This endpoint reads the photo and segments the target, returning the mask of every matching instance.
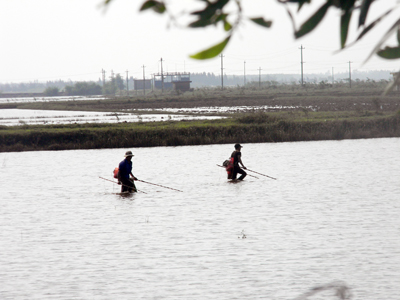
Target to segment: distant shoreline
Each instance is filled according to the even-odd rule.
[[[76,101],[60,101],[0,104],[0,109],[15,108],[20,109],[124,112],[129,111],[140,114],[142,109],[146,114],[161,108],[179,109],[205,107],[230,107],[232,111],[239,111],[244,106],[249,107],[246,113],[213,113],[213,115],[226,116],[226,119],[197,121],[176,121],[105,124],[38,125],[0,126],[0,152],[82,149],[120,148],[237,143],[265,143],[303,141],[355,139],[389,137],[400,137],[400,102],[398,92],[393,92],[382,98],[382,88],[371,85],[360,89],[330,88],[306,88],[286,86],[264,89],[240,89],[212,90],[204,89],[179,95],[172,93],[156,94],[134,97],[119,97],[104,99]]]
[[[310,114],[306,117],[301,114],[295,115],[287,113],[254,113],[226,119],[202,121],[173,121],[142,123],[90,124],[60,125],[26,125],[0,128],[0,152],[38,151],[47,150],[63,150],[146,147],[196,145],[235,143],[266,143],[304,141],[356,139],[390,137],[400,137],[400,113],[388,115],[383,115],[370,113],[360,116],[342,115],[339,119],[338,115],[323,113],[316,113]]]

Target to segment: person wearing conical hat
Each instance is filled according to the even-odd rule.
[[[135,185],[133,181],[138,180],[132,173],[132,157],[134,156],[131,151],[127,151],[125,154],[125,158],[124,160],[120,162],[119,166],[118,175],[118,179],[121,184],[121,192],[132,192],[132,191],[136,192],[137,190]]]

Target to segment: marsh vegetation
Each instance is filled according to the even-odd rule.
[[[246,143],[345,139],[388,137],[400,137],[399,93],[395,92],[383,97],[382,92],[384,84],[371,84],[345,88],[321,87],[317,85],[301,87],[294,85],[271,86],[259,88],[199,89],[181,94],[173,92],[163,93],[153,93],[146,96],[109,98],[104,100],[42,102],[34,103],[15,103],[13,108],[26,109],[38,109],[116,112],[159,113],[174,109],[185,110],[191,109],[196,114],[196,109],[203,108],[198,114],[229,116],[225,119],[200,121],[128,122],[124,121],[114,124],[28,125],[9,127],[4,126],[0,128],[0,151],[12,151],[58,149],[83,149],[191,145],[229,143],[237,142]],[[230,107],[228,111],[203,110],[208,107]],[[7,105],[0,108],[11,108]]]

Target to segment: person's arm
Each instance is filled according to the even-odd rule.
[[[130,174],[132,176],[133,180],[136,180],[134,181],[138,180],[132,173],[131,171]]]
[[[241,159],[241,155],[238,155],[238,163],[240,163],[242,165],[243,169],[247,169],[244,165]]]

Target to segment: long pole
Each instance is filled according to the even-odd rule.
[[[276,178],[263,174],[257,172],[249,169],[247,169],[248,171],[261,175],[272,179],[277,180]]]
[[[258,70],[259,70],[259,87],[260,89],[261,81],[261,70],[262,70],[260,66]]]
[[[157,184],[151,183],[146,181],[140,180],[136,180],[138,181],[149,184],[153,185],[158,186],[169,189],[181,192],[183,192],[183,191],[168,187]]]
[[[253,177],[259,179],[259,178],[250,174],[247,174],[248,176]],[[217,164],[217,166],[224,168],[225,168],[225,167]]]
[[[114,181],[104,178],[99,176],[99,178],[113,183],[120,185],[120,184],[126,187],[132,188],[131,186],[125,185],[121,182],[122,183],[118,183]],[[141,192],[146,194],[148,194],[142,191],[140,191],[136,189],[137,192]]]

